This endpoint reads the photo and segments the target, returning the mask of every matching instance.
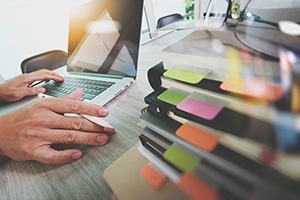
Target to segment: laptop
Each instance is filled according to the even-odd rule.
[[[95,87],[89,86],[82,88],[85,94],[83,100],[100,105],[104,105],[127,88],[134,82],[137,72],[138,58],[140,42],[141,24],[143,8],[143,0],[92,0],[78,6],[74,7],[70,10],[69,37],[68,38],[68,57],[67,70],[59,73],[65,77],[65,81],[69,81],[70,78],[75,79],[81,78],[94,81],[88,81]],[[92,89],[96,89],[100,94],[91,92],[87,94]],[[100,81],[104,81],[103,85]]]
[[[85,3],[75,6],[70,9],[68,40],[68,59],[67,66],[54,70],[64,77],[66,82],[72,79],[74,85],[77,79],[84,79],[84,81],[91,82],[94,86],[98,86],[99,81],[103,81],[110,86],[106,89],[98,89],[102,93],[91,96],[89,95],[81,100],[103,106],[131,85],[136,78],[137,72],[139,49],[140,44],[141,26],[143,7],[143,0],[87,0]],[[27,98],[18,102],[10,104],[3,102],[0,105],[0,115],[12,110],[23,105],[28,102]],[[52,95],[48,84],[57,85],[57,83],[51,82],[43,85],[47,89],[48,95]],[[82,87],[84,93],[90,89]],[[58,94],[53,96],[59,97]]]

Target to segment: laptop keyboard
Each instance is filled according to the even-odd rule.
[[[108,88],[112,86],[115,82],[104,81],[87,79],[82,78],[64,77],[64,82],[60,83],[59,83],[52,81],[48,82],[47,84],[43,86],[46,90],[45,94],[56,97],[60,97],[73,93],[79,89],[82,88],[84,93],[81,100],[88,99],[86,100],[90,100],[92,99],[104,91]]]

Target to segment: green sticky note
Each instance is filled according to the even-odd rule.
[[[157,97],[158,99],[168,103],[176,106],[177,105],[189,95],[189,93],[180,91],[181,90],[176,90],[172,88],[167,90],[162,93]]]
[[[184,171],[192,173],[200,163],[200,159],[193,156],[175,146],[172,145],[164,152],[163,157],[170,162],[175,166]]]
[[[195,84],[199,82],[205,77],[207,73],[203,73],[191,71],[183,69],[175,68],[171,68],[167,70],[163,75],[169,78],[175,79],[181,81],[193,84]]]

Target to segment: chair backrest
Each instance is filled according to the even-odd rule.
[[[53,70],[67,64],[67,57],[68,59],[67,53],[61,50],[53,50],[46,52],[30,57],[26,59],[21,62],[21,69],[22,73],[28,73],[41,69],[46,69]]]
[[[173,14],[167,15],[162,17],[158,19],[157,24],[157,29],[158,29],[171,23],[176,21],[183,20],[184,18],[181,14],[175,13]]]

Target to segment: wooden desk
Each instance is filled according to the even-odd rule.
[[[139,141],[136,124],[139,120],[140,110],[146,105],[143,100],[144,96],[148,94],[152,91],[147,79],[147,70],[162,60],[161,53],[161,49],[165,47],[192,32],[194,30],[187,30],[173,32],[143,45],[140,50],[140,58],[137,81],[123,93],[105,106],[109,109],[110,114],[107,120],[115,126],[116,133],[107,145],[100,147],[82,147],[84,154],[83,158],[71,163],[64,165],[47,165],[32,161],[24,162],[8,161],[0,166],[0,199],[96,199],[111,199],[111,191],[103,177],[103,170],[135,144]]]

